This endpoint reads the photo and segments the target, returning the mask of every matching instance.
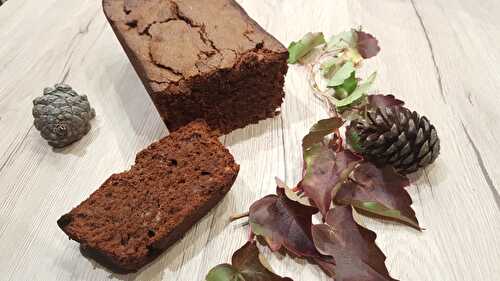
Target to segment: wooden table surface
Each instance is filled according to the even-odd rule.
[[[77,242],[68,240],[55,223],[58,218],[88,196],[112,173],[128,169],[137,151],[168,133],[153,105],[104,17],[100,0],[9,0],[0,10],[0,280],[184,280],[189,281],[202,280],[209,269],[217,264],[230,261],[231,254],[247,240],[248,228],[240,222],[228,223],[229,216],[246,210],[253,201],[275,190],[274,177],[278,176],[293,186],[301,177],[301,138],[315,121],[327,115],[323,105],[313,98],[303,68],[291,66],[285,84],[286,97],[280,116],[236,131],[222,138],[241,166],[239,177],[228,196],[166,253],[137,274],[115,275],[80,255]],[[428,116],[436,126],[442,142],[442,153],[436,163],[418,176],[413,176],[410,191],[418,219],[426,230],[420,233],[407,227],[360,217],[360,222],[378,233],[377,243],[388,256],[387,265],[393,277],[402,280],[425,281],[500,281],[500,169],[495,168],[500,154],[500,3],[496,0],[475,1],[471,0],[239,0],[241,4],[254,19],[286,45],[309,31],[322,31],[329,35],[359,25],[378,37],[383,51],[375,59],[366,62],[364,71],[379,70],[376,88],[382,92],[395,94],[406,101],[408,106]],[[51,149],[34,128],[31,113],[33,98],[42,94],[42,88],[61,81],[69,83],[80,93],[87,94],[97,113],[91,132],[80,141],[62,150]],[[264,250],[275,271],[301,281],[329,280],[316,266]]]

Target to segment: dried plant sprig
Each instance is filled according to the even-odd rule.
[[[361,29],[353,29],[334,35],[328,41],[324,40],[324,35],[320,32],[306,34],[302,39],[297,42],[291,42],[289,49],[290,57],[294,58],[288,61],[292,64],[301,64],[307,67],[309,83],[315,95],[325,103],[332,115],[339,113],[352,106],[357,105],[365,98],[369,89],[374,82],[376,77],[376,73],[372,74],[366,80],[356,77],[356,71],[362,66],[362,62],[366,59],[375,56],[380,50],[378,42],[372,35],[362,31]]]

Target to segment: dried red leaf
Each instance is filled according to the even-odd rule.
[[[380,108],[392,106],[403,106],[404,102],[403,101],[398,99],[393,95],[384,95],[379,94],[375,95],[369,95],[368,98],[368,102],[372,107],[376,108]]]
[[[361,161],[361,158],[357,156],[350,151],[346,150],[340,152],[336,152],[324,145],[313,148],[307,156],[306,161],[306,173],[303,180],[299,183],[299,187],[303,190],[305,195],[310,198],[319,209],[323,216],[327,213],[330,208],[333,198],[335,194],[335,190],[339,188],[341,183],[345,181],[357,162]]]
[[[326,216],[326,224],[313,225],[312,230],[314,242],[319,252],[325,255],[332,256],[335,261],[335,281],[397,281],[391,278],[385,265],[385,256],[375,243],[376,235],[375,233],[358,225],[353,218],[351,206],[341,206],[330,210]]]
[[[365,59],[370,58],[377,55],[379,53],[380,49],[377,39],[372,35],[368,33],[361,31],[356,31],[357,35],[357,47],[358,51],[363,58]]]
[[[399,174],[390,166],[379,168],[368,162],[362,162],[353,172],[351,176],[351,180],[341,186],[334,199],[337,204],[350,205],[363,214],[398,221],[411,226],[419,230],[421,229],[416,218],[415,213],[411,207],[412,202],[411,198],[404,187],[408,186],[409,182],[408,178]]]
[[[277,187],[277,195],[268,195],[252,204],[249,211],[249,220],[252,232],[256,235],[262,236],[273,251],[278,251],[283,247],[292,254],[298,257],[321,257],[317,251],[312,240],[311,230],[312,220],[312,215],[318,212],[317,208],[306,206],[292,200],[287,197],[283,188]]]

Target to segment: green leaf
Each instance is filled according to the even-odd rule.
[[[346,130],[346,136],[348,144],[352,147],[352,149],[359,153],[362,153],[364,149],[363,148],[361,142],[361,138],[359,134],[354,130],[351,130],[351,128],[349,125]]]
[[[305,175],[311,174],[312,172],[312,165],[315,161],[319,154],[319,153],[322,149],[322,145],[316,143],[310,147],[306,150],[303,151],[303,157],[306,169],[305,171]]]
[[[210,270],[206,277],[206,281],[246,281],[242,275],[233,267],[229,264],[220,264]]]
[[[293,42],[289,45],[288,49],[289,53],[288,63],[293,64],[297,63],[300,59],[306,55],[314,48],[320,45],[325,43],[324,34],[321,32],[314,33],[308,32],[302,39],[297,42]]]
[[[346,93],[344,98],[350,95],[356,88],[358,84],[358,81],[355,76],[355,72],[352,72],[351,76],[347,79],[346,79],[342,85],[336,86],[334,88],[336,92],[341,92],[341,91]]]
[[[352,30],[342,32],[338,34],[332,36],[327,43],[327,50],[339,49],[346,48],[354,48],[356,47],[357,39],[356,34],[354,29],[350,29]]]
[[[350,78],[355,70],[354,64],[350,61],[346,61],[339,70],[335,72],[331,79],[329,81],[327,86],[331,88],[337,86],[342,85],[346,79]]]
[[[339,65],[342,60],[338,57],[333,57],[333,58],[323,63],[322,64],[320,67],[321,72],[323,76],[323,77],[328,78],[332,75],[339,66]]]
[[[345,107],[349,106],[354,103],[358,101],[364,97],[372,85],[375,79],[376,79],[376,75],[377,73],[376,72],[371,75],[368,78],[365,83],[359,84],[358,84],[357,88],[347,97],[341,100],[339,100],[335,102],[335,106],[340,110],[341,110]]]
[[[348,97],[349,96],[349,92],[347,90],[340,86],[336,86],[338,87],[335,87],[335,91],[333,95],[336,98],[334,99],[340,100]]]
[[[363,60],[363,58],[356,48],[346,48],[342,53],[341,58],[346,61],[351,61],[353,62],[355,66],[359,66],[360,64]]]
[[[244,246],[239,249],[233,254],[232,261],[232,265],[228,264],[220,264],[210,270],[206,277],[206,281],[292,281],[292,279],[280,277],[271,271],[266,265],[267,263],[259,253],[256,243],[252,242],[247,242]]]
[[[333,118],[324,119],[319,121],[311,127],[310,132],[303,138],[302,145],[304,152],[308,150],[313,147],[313,145],[317,144],[323,141],[326,136],[333,133],[343,125],[342,119],[337,117],[331,117]]]

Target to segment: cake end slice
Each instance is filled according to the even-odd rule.
[[[145,1],[103,0],[104,12],[113,30],[144,85],[169,130],[173,131],[196,119],[204,119],[211,128],[225,134],[237,129],[277,115],[284,98],[284,78],[288,68],[288,50],[275,38],[260,26],[233,0],[151,0]]]

